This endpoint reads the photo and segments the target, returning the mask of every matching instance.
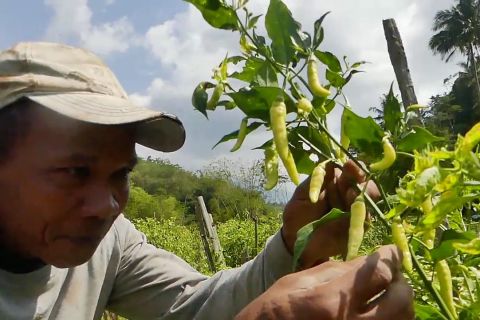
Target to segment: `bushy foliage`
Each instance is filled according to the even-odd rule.
[[[165,220],[161,221],[152,218],[134,219],[133,222],[137,229],[144,233],[151,244],[157,247],[171,252],[177,255],[183,259],[197,270],[206,274],[210,273],[201,240],[198,228],[194,226],[186,226],[178,224],[171,220]]]
[[[218,225],[218,232],[224,255],[227,266],[232,267],[236,267],[255,257],[257,253],[261,251],[264,247],[268,238],[276,233],[280,228],[280,219],[274,217],[258,222],[258,248],[255,247],[255,224],[253,220],[248,220],[232,219],[222,224]]]

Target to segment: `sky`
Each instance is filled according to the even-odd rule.
[[[189,170],[197,170],[218,159],[228,159],[246,161],[262,158],[262,152],[250,150],[260,145],[269,138],[268,133],[260,132],[248,136],[240,151],[233,153],[229,152],[234,142],[222,144],[212,150],[216,142],[224,135],[238,128],[243,115],[238,111],[219,111],[211,114],[209,121],[191,106],[191,95],[196,85],[201,81],[210,80],[212,70],[227,54],[232,55],[238,53],[238,36],[232,32],[213,29],[203,19],[194,7],[181,0],[144,0],[138,1],[116,0],[0,0],[0,49],[5,49],[20,41],[56,41],[87,48],[98,54],[112,69],[135,103],[178,115],[186,127],[187,139],[183,149],[167,155],[141,147],[136,148],[141,157],[151,156],[167,159]],[[447,64],[429,50],[427,43],[433,32],[431,28],[434,15],[439,10],[448,8],[453,5],[453,0],[398,0],[394,1],[376,0],[326,0],[322,1],[284,0],[297,20],[302,22],[303,30],[312,32],[314,21],[327,11],[332,11],[324,23],[326,37],[320,49],[331,52],[341,57],[345,55],[352,61],[366,60],[370,63],[363,68],[366,72],[356,76],[345,90],[354,111],[363,115],[369,115],[369,108],[379,106],[381,96],[387,92],[395,77],[388,55],[382,24],[383,19],[394,18],[401,33],[419,103],[427,104],[431,96],[449,90],[443,80],[458,71],[459,67],[454,62]],[[268,0],[250,0],[249,7],[255,13],[264,14],[268,6]],[[339,110],[334,110],[329,121],[331,131],[339,132]],[[260,24],[259,31],[264,33],[264,27]]]

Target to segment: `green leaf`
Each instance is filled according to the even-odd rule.
[[[227,60],[228,63],[238,64],[239,62],[247,60],[245,57],[241,56],[231,56],[233,57],[228,57]]]
[[[438,227],[444,220],[449,213],[462,207],[463,205],[476,199],[478,199],[478,195],[472,195],[460,196],[453,192],[444,192],[440,198],[439,202],[433,208],[431,213],[427,214],[422,220],[420,225],[425,227],[426,229],[430,229]]]
[[[443,242],[443,241],[462,240],[466,242],[470,241],[476,238],[476,235],[474,231],[460,232],[455,230],[449,229],[450,230],[445,230],[442,234],[440,241]]]
[[[397,190],[397,194],[401,202],[402,203],[412,207],[418,206],[424,201],[427,194],[433,191],[434,187],[441,182],[442,176],[440,170],[437,166],[435,166],[425,169],[414,179],[405,183],[401,182],[401,187]]]
[[[256,27],[256,25],[258,21],[258,19],[263,15],[258,15],[256,16],[255,16],[250,19],[249,20],[247,28],[250,29]]]
[[[397,148],[400,151],[406,152],[410,152],[415,150],[419,151],[431,144],[435,142],[444,141],[444,139],[436,136],[426,129],[422,127],[414,126],[403,138],[398,141]]]
[[[251,57],[247,60],[243,69],[240,73],[236,72],[229,76],[231,77],[246,82],[250,84],[254,84],[258,86],[273,87],[278,87],[278,80],[276,72],[269,62],[258,58]]]
[[[311,152],[316,153],[316,151],[307,151],[303,149],[304,141],[301,137],[305,139],[318,150],[325,155],[331,154],[328,144],[328,138],[321,132],[310,127],[304,126],[292,128],[289,133],[288,138],[290,145],[290,150],[294,158],[299,173],[310,175],[317,164],[310,158]],[[320,161],[326,160],[324,156],[318,154]]]
[[[389,220],[395,217],[399,216],[408,208],[406,205],[402,204],[399,204],[393,208],[385,215],[385,219]]]
[[[226,6],[222,1],[218,0],[183,0],[194,5],[201,13],[206,22],[212,26],[216,28],[230,30],[238,30],[237,23],[237,19],[236,12],[230,6]]]
[[[432,306],[420,304],[417,302],[414,303],[415,316],[417,320],[449,320],[444,316],[442,315],[438,309]]]
[[[479,255],[480,253],[480,238],[476,238],[467,243],[454,243],[453,245],[458,251],[472,255]]]
[[[322,42],[324,38],[324,31],[322,25],[323,21],[325,18],[330,12],[326,12],[326,13],[322,15],[319,19],[315,21],[314,26],[313,49],[314,50],[319,47],[319,46]]]
[[[270,107],[273,102],[278,96],[283,95],[287,108],[287,112],[295,112],[296,108],[294,103],[290,96],[284,92],[281,88],[275,87],[254,87],[250,89],[243,88],[237,92],[227,94],[234,100],[237,105],[249,118],[262,120],[269,123],[270,119],[269,113]]]
[[[330,52],[324,52],[317,50],[315,52],[315,56],[332,71],[336,73],[341,73],[342,71],[341,63],[340,62],[336,56]]]
[[[385,126],[385,130],[392,132],[392,133],[397,131],[396,129],[400,126],[403,115],[401,108],[401,104],[395,96],[393,92],[393,82],[387,96],[386,96],[383,113]]]
[[[382,140],[384,133],[380,126],[371,118],[373,117],[362,118],[349,109],[345,110],[345,132],[349,139],[350,139],[351,145],[358,149],[358,151],[364,154],[367,159],[377,159],[382,157],[383,153]]]
[[[290,146],[290,151],[292,154],[296,164],[297,170],[300,174],[303,174],[310,175],[315,167],[316,163],[311,160],[309,156],[309,152],[308,152],[303,149],[301,144],[292,143]]]
[[[195,108],[195,109],[199,111],[208,119],[207,110],[208,92],[207,94],[206,89],[216,86],[212,84],[207,82],[201,82],[195,89],[192,95],[192,104]]]
[[[347,82],[347,80],[339,73],[334,72],[329,69],[327,69],[326,72],[326,78],[330,83],[333,87],[338,88],[340,89],[344,87]]]
[[[312,222],[306,225],[300,229],[297,233],[297,238],[294,246],[293,263],[293,267],[294,271],[298,269],[299,264],[299,260],[301,256],[309,241],[313,235],[315,230],[319,227],[327,223],[341,218],[345,218],[349,216],[349,213],[334,208],[327,214],[318,220]]]
[[[291,13],[287,6],[280,0],[270,0],[270,2],[265,20],[265,24],[267,32],[272,41],[272,53],[275,60],[282,64],[287,65],[293,61],[295,57],[295,42],[300,43],[302,42],[302,38],[300,34],[301,25],[293,18]]]
[[[475,238],[475,233],[471,232],[459,232],[451,229],[443,232],[440,240],[440,244],[435,248],[430,251],[430,255],[434,261],[438,261],[443,260],[456,255],[457,253],[456,245],[460,245],[466,243]]]
[[[315,129],[311,127],[303,126],[299,126],[301,127],[296,127],[290,130],[289,137],[289,141],[303,150],[303,145],[304,141],[302,137],[308,141],[312,145],[322,153],[325,155],[329,155],[331,152],[329,145],[329,141],[325,134],[320,131]],[[306,172],[301,172],[310,175],[313,168],[311,168]],[[319,153],[318,155],[321,159],[322,156]],[[312,151],[309,151],[308,154],[312,153]]]
[[[353,63],[351,67],[353,69],[357,68],[368,62],[366,61],[359,61],[354,63]]]
[[[236,130],[226,135],[219,140],[212,148],[213,149],[218,146],[218,145],[227,141],[236,139],[238,136],[239,130]],[[258,122],[254,122],[250,124],[249,124],[247,128],[247,135],[255,130],[259,127],[265,123]]]
[[[271,87],[278,87],[278,80],[276,71],[268,61],[266,61],[259,69],[255,79],[257,84],[260,86]]]
[[[241,72],[235,72],[229,76],[231,77],[229,78],[233,78],[249,83],[253,82],[259,70],[265,62],[265,60],[260,59],[252,57],[246,61],[246,62]]]

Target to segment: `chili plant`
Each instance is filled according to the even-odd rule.
[[[366,207],[372,212],[375,219],[390,230],[390,238],[404,253],[403,267],[416,292],[416,314],[418,319],[480,319],[480,283],[478,266],[480,262],[480,239],[467,226],[465,212],[477,208],[480,197],[480,161],[476,146],[480,141],[480,124],[475,126],[449,150],[447,144],[414,121],[420,105],[403,106],[394,95],[392,88],[386,97],[381,125],[372,118],[359,116],[344,94],[343,89],[364,65],[363,61],[351,63],[345,58],[339,59],[333,53],[320,48],[325,34],[322,24],[328,13],[324,14],[314,23],[313,34],[305,32],[282,0],[270,0],[266,16],[252,14],[247,7],[248,0],[186,0],[200,11],[207,23],[216,28],[233,31],[238,34],[240,54],[225,58],[215,70],[211,81],[202,82],[195,88],[192,98],[193,106],[205,116],[221,108],[226,110],[239,109],[245,114],[239,129],[224,136],[217,144],[236,140],[232,151],[238,150],[247,136],[260,128],[272,131],[272,138],[257,148],[265,150],[265,189],[272,189],[278,181],[278,164],[280,159],[292,182],[299,184],[299,174],[311,175],[310,201],[316,202],[324,177],[326,164],[342,166],[348,158],[352,160],[380,187],[383,199],[376,203],[358,187],[360,195],[353,204],[349,213],[335,210],[299,230],[294,256],[295,265],[315,228],[332,220],[350,215],[349,241],[347,259],[356,257],[362,241]],[[327,119],[334,108],[343,108],[340,140],[328,130]],[[258,24],[262,17],[267,35],[260,34]],[[319,72],[325,73],[324,80],[318,77]]]

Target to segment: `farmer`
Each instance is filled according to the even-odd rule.
[[[272,237],[264,249],[256,258],[239,268],[220,272],[211,277],[200,274],[175,255],[149,245],[145,237],[121,214],[128,199],[128,174],[136,163],[135,142],[158,151],[170,152],[179,149],[185,141],[183,124],[174,116],[133,105],[111,71],[94,55],[84,50],[54,43],[22,43],[0,54],[0,319],[64,319],[71,320],[100,319],[103,311],[108,309],[131,319],[285,319],[413,319],[411,290],[402,277],[400,269],[400,254],[394,246],[382,247],[373,255],[348,262],[326,262],[330,256],[344,253],[348,222],[336,221],[321,228],[302,258],[303,271],[290,275],[292,260],[291,254],[298,229],[329,211],[332,207],[347,208],[355,196],[349,182],[364,183],[365,178],[354,164],[347,163],[342,171],[331,170],[319,202],[315,206],[309,202],[305,183],[298,188],[285,208],[283,229]],[[371,184],[367,189],[374,198],[378,190]]]

